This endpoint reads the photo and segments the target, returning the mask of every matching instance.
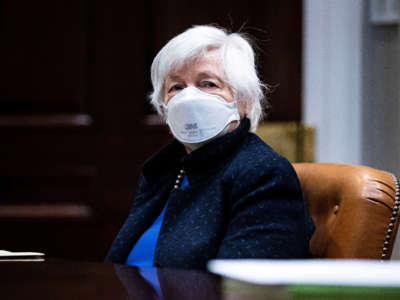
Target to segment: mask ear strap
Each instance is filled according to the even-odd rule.
[[[159,104],[160,111],[162,112],[162,115],[166,115],[167,111],[167,105],[164,103],[160,103],[162,104]]]

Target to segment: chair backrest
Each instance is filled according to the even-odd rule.
[[[387,172],[363,166],[328,163],[294,163],[294,167],[299,177],[310,212],[315,224],[316,229],[310,243],[310,249],[314,258],[349,258],[390,259],[399,223],[398,215],[400,206],[399,193],[399,184],[395,176]]]

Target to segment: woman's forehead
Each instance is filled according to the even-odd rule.
[[[208,51],[203,55],[195,59],[189,61],[182,66],[177,68],[173,68],[168,74],[166,79],[172,80],[184,78],[188,76],[203,76],[205,75],[221,77],[221,69],[220,62],[217,55],[216,56],[215,51]]]

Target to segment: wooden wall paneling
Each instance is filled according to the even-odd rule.
[[[97,1],[95,7],[95,31],[92,38],[95,43],[90,73],[93,99],[93,111],[95,127],[100,131],[99,144],[97,151],[97,163],[99,175],[96,179],[96,188],[94,198],[103,204],[98,208],[99,217],[106,223],[101,230],[101,238],[104,244],[102,251],[106,252],[128,213],[133,201],[139,173],[146,158],[168,140],[169,136],[159,132],[165,132],[165,126],[148,126],[145,121],[146,113],[149,109],[145,99],[148,92],[149,82],[149,57],[148,44],[153,37],[149,31],[149,24],[154,21],[149,11],[150,1],[119,1],[115,3],[107,1]]]
[[[83,113],[87,99],[86,80],[86,60],[87,60],[85,31],[84,8],[85,1],[53,1],[49,0],[29,1],[18,1],[2,0],[1,31],[0,63],[1,67],[0,78],[0,102],[1,114],[42,113]]]
[[[302,1],[295,1],[285,0],[283,1],[255,1],[252,5],[252,19],[265,33],[259,37],[260,55],[260,70],[264,81],[272,86],[272,92],[269,96],[269,100],[271,104],[271,109],[267,120],[274,121],[301,121],[301,106],[302,44]]]
[[[94,153],[97,134],[93,127],[88,87],[88,9],[89,1],[10,1],[6,0],[1,2],[0,29],[0,106],[0,200],[1,248],[13,250],[41,250],[51,256],[68,257],[99,257],[96,238],[97,224],[101,222],[97,216],[97,209],[92,198],[97,169]],[[94,252],[89,250],[94,245]]]

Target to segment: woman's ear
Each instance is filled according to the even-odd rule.
[[[252,106],[248,101],[244,101],[240,99],[238,99],[238,110],[240,118],[241,119],[242,119],[250,113]]]

